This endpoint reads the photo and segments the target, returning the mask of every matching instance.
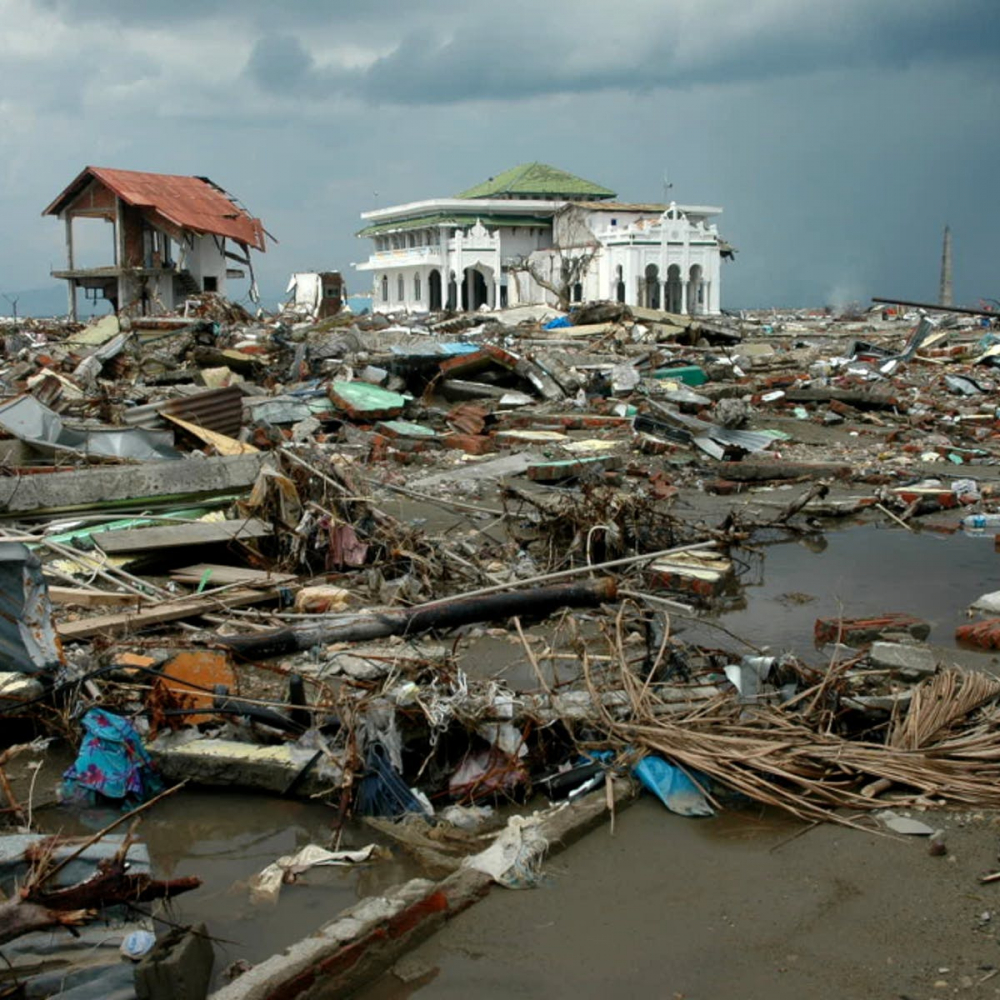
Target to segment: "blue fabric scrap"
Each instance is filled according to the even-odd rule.
[[[63,776],[63,798],[76,800],[85,799],[93,801],[97,794],[112,799],[133,799],[141,802],[163,789],[163,783],[138,733],[126,719],[105,710],[95,708],[88,711],[82,719],[84,734],[76,760]]]

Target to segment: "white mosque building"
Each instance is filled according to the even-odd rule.
[[[608,300],[690,315],[719,313],[721,306],[721,261],[734,253],[710,220],[721,214],[722,208],[700,205],[626,203],[617,200],[616,192],[543,163],[516,166],[455,197],[417,201],[362,213],[366,226],[356,235],[373,241],[369,260],[354,266],[371,275],[374,312],[431,311],[447,308],[471,310],[545,302],[552,304]]]

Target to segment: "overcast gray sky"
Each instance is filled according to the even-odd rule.
[[[258,260],[260,283],[273,298],[293,270],[340,268],[356,291],[369,279],[351,273],[350,263],[367,257],[368,243],[354,238],[364,209],[457,192],[520,162],[540,159],[607,186],[627,200],[660,200],[666,173],[677,201],[721,205],[720,230],[740,251],[723,273],[723,307],[826,304],[883,295],[934,300],[937,290],[942,227],[950,222],[954,236],[956,301],[1000,296],[997,242],[1000,229],[1000,0],[556,0],[292,1],[281,5],[263,0],[0,0],[0,233],[0,290],[44,288],[64,255],[62,227],[39,212],[86,164],[208,176],[241,199],[280,241]],[[105,234],[97,227],[85,252],[99,255]]]

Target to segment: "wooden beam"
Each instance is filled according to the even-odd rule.
[[[270,587],[284,585],[297,579],[296,574],[284,573],[277,573],[245,567],[206,563],[201,563],[195,565],[176,569],[170,572],[171,579],[183,583],[198,584],[208,572],[211,587],[237,584],[254,587]]]
[[[159,525],[154,527],[139,527],[95,532],[91,537],[101,550],[110,555],[147,553],[171,548],[210,544],[222,544],[237,540],[250,540],[270,536],[273,532],[272,527],[263,521],[251,518],[231,520]]]
[[[49,585],[48,590],[49,598],[53,603],[86,607],[127,606],[134,606],[152,598],[140,598],[135,594],[93,590],[57,585]]]
[[[138,611],[101,615],[86,619],[58,624],[57,631],[62,641],[74,641],[113,634],[138,632],[157,625],[199,616],[216,611],[258,603],[277,597],[276,587],[264,590],[238,589],[219,594],[196,595],[173,602],[164,602]]]

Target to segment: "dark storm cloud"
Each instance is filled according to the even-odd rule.
[[[393,22],[400,16],[412,15],[418,19],[438,11],[447,11],[456,7],[455,0],[422,0],[418,11],[410,0],[365,0],[364,4],[342,0],[299,0],[280,6],[271,0],[128,0],[124,3],[120,0],[34,0],[39,9],[56,13],[67,20],[105,23],[128,27],[159,27],[225,18],[235,24],[257,24],[275,30],[294,25],[349,31]]]
[[[299,65],[288,64],[286,77],[267,57],[275,42],[271,36],[262,37],[248,66],[248,75],[275,94],[324,88],[340,95],[381,103],[448,104],[468,100],[506,101],[555,94],[621,90],[631,91],[767,80],[818,72],[834,67],[900,68],[919,62],[978,60],[990,74],[1000,67],[1000,4],[996,0],[897,0],[880,4],[788,5],[706,3],[703,18],[690,14],[690,5],[643,5],[620,18],[603,6],[557,3],[533,11],[525,2],[505,6],[506,17],[480,7],[455,7],[451,18],[431,26],[415,23],[412,9],[387,1],[361,16],[353,13],[336,19],[337,37],[362,41],[368,26],[378,24],[377,38],[385,38],[392,49],[366,68],[349,71],[316,63],[303,47]],[[690,16],[680,20],[673,13],[686,6]],[[257,64],[262,52],[269,70],[265,74]]]
[[[313,59],[298,39],[292,35],[281,35],[265,36],[255,44],[246,67],[247,75],[262,88],[277,93],[293,93],[311,89],[318,78]]]
[[[679,201],[724,205],[719,228],[741,251],[723,275],[724,305],[817,304],[884,293],[919,299],[935,296],[941,227],[949,221],[955,236],[955,295],[967,303],[997,293],[992,235],[1000,226],[993,174],[1000,147],[995,108],[1000,105],[1000,0],[588,0],[505,0],[501,6],[460,0],[300,0],[280,7],[271,0],[0,0],[6,15],[0,41],[0,101],[8,153],[0,167],[0,207],[8,239],[0,247],[0,287],[38,287],[63,257],[63,230],[37,213],[86,162],[161,172],[208,174],[243,197],[280,239],[256,264],[262,287],[283,290],[289,270],[343,269],[353,289],[369,280],[348,266],[369,252],[353,235],[366,209],[459,191],[519,162],[541,159],[611,187],[627,199],[657,200],[667,171]]]

